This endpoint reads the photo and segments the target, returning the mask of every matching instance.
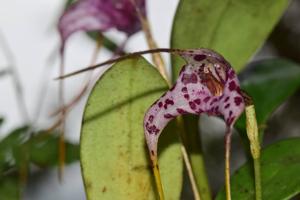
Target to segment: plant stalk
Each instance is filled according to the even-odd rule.
[[[17,104],[19,108],[20,114],[22,116],[23,120],[26,124],[30,124],[31,123],[28,110],[27,109],[23,92],[23,90],[20,78],[18,75],[13,54],[8,44],[7,43],[6,39],[3,34],[1,30],[0,33],[0,43],[2,44],[1,46],[3,50],[4,55],[9,63],[10,68],[10,72],[12,76],[12,79],[14,84],[16,95]]]
[[[253,158],[255,178],[255,192],[256,200],[261,200],[262,198],[261,176],[260,163],[260,142],[258,133],[257,118],[256,120],[255,108],[253,104],[251,98],[249,102],[246,106],[246,128],[248,139],[249,137],[251,154]]]
[[[136,0],[131,0],[132,4],[134,5],[142,27],[144,33],[146,38],[146,40],[150,49],[157,49],[158,47],[154,39],[153,38],[149,22],[146,17],[141,11],[137,5],[136,2]],[[168,78],[165,65],[161,55],[160,53],[153,53],[152,56],[152,60],[159,70],[161,74],[164,78],[166,80],[168,80]]]
[[[61,112],[60,117],[61,121],[60,126],[60,130],[61,132],[59,138],[59,143],[58,147],[59,155],[58,161],[59,159],[59,165],[58,176],[61,183],[63,175],[65,163],[65,145],[64,138],[65,132],[64,134],[65,129],[65,125],[66,109],[64,109],[65,106],[63,105],[65,104],[64,97],[64,80],[60,80],[59,83],[59,105],[63,108]],[[62,53],[60,66],[60,70],[59,72],[60,76],[64,75],[65,68],[64,65],[64,56]]]
[[[164,194],[162,184],[161,178],[158,165],[158,161],[157,156],[153,156],[150,152],[150,156],[152,164],[153,171],[156,185],[159,197],[159,200],[164,200]]]
[[[212,200],[210,187],[209,184],[206,172],[203,155],[202,150],[201,139],[198,130],[198,124],[199,118],[192,115],[185,115],[187,116],[182,116],[183,123],[185,132],[184,131],[184,136],[182,137],[183,143],[187,149],[189,153],[189,157],[191,164],[192,170],[194,174],[196,185],[201,195],[201,199],[204,200]]]
[[[189,157],[183,141],[183,136],[186,135],[184,127],[183,119],[182,116],[178,116],[176,119],[180,130],[179,134],[178,134],[181,141],[181,150],[183,157],[184,161],[188,174],[192,188],[193,193],[194,197],[195,200],[201,200],[199,191],[197,186],[195,177],[193,171],[191,163],[189,159]]]
[[[226,196],[226,200],[231,200],[231,192],[230,175],[230,158],[231,144],[231,140],[232,128],[228,128],[226,133],[225,136],[225,184]]]
[[[254,158],[254,165],[255,181],[255,190],[256,200],[260,200],[262,199],[262,195],[261,180],[261,175],[260,162],[260,158],[256,158],[255,160]]]

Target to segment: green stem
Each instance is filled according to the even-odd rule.
[[[260,142],[258,133],[257,118],[256,120],[255,108],[251,98],[247,95],[245,99],[246,101],[246,129],[248,138],[250,142],[250,147],[252,158],[253,156],[254,164],[255,186],[256,200],[261,200],[262,198],[261,180],[260,165]]]
[[[184,122],[184,128],[185,130],[182,135],[183,142],[187,149],[189,156],[193,173],[195,177],[196,183],[198,189],[202,200],[210,200],[212,199],[211,194],[211,190],[209,184],[205,166],[202,149],[201,141],[198,128],[198,124],[199,118],[198,116],[191,115],[187,115],[182,117]]]
[[[185,132],[183,120],[182,116],[179,116],[176,118],[178,127],[180,130],[179,134],[179,138],[181,141],[181,150],[183,157],[184,161],[187,171],[190,181],[195,200],[201,200],[200,194],[197,185],[196,180],[189,156],[184,144],[184,138],[183,138],[186,134]]]
[[[231,200],[231,192],[230,175],[230,161],[231,143],[231,136],[232,132],[231,128],[229,128],[226,133],[225,136],[225,184],[226,196],[226,200]]]
[[[261,200],[262,198],[261,180],[261,175],[260,171],[261,173],[260,166],[260,158],[256,158],[255,160],[254,158],[254,165],[255,181],[255,186],[256,196],[256,200]]]

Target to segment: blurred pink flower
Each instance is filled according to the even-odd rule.
[[[69,7],[62,15],[59,20],[58,27],[60,34],[62,42],[61,47],[61,51],[63,51],[66,40],[74,33],[78,31],[96,31],[103,32],[108,30],[112,28],[115,28],[129,36],[141,30],[141,25],[134,6],[130,0],[79,0]],[[143,15],[146,15],[145,0],[136,0],[136,3],[140,10]]]

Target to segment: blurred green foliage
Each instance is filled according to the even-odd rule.
[[[300,138],[294,138],[277,142],[264,149],[263,148],[261,160],[262,184],[263,193],[262,199],[271,200],[277,200],[290,199],[296,194],[300,193],[300,178],[299,174],[300,164]],[[251,200],[255,199],[254,182],[254,178],[253,171],[252,162],[249,161],[238,170],[232,177],[232,199],[243,200]],[[223,188],[217,195],[216,200],[221,200],[225,199],[225,192]]]

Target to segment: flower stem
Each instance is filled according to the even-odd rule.
[[[260,200],[262,199],[262,195],[261,180],[261,175],[260,162],[260,158],[256,158],[255,160],[254,158],[254,168],[255,178],[255,182],[256,200]]]
[[[131,0],[132,4],[134,5],[138,16],[141,23],[144,34],[145,34],[146,40],[150,49],[157,49],[158,47],[154,39],[153,38],[150,26],[146,16],[143,14],[139,8],[136,3],[136,0]],[[161,74],[164,78],[165,80],[169,80],[167,75],[166,68],[164,62],[160,53],[153,53],[152,56],[152,60],[159,70]]]
[[[231,142],[231,132],[232,134],[231,128],[228,128],[226,133],[225,136],[225,182],[226,196],[226,200],[231,200],[231,194],[230,177],[230,160]]]
[[[65,157],[65,145],[64,138],[65,132],[64,134],[65,128],[65,124],[66,110],[64,109],[62,109],[60,117],[61,121],[60,126],[60,130],[61,132],[59,138],[59,143],[58,147],[59,155],[58,161],[59,159],[59,166],[58,175],[60,182],[62,181],[63,171],[64,173]],[[59,83],[59,104],[62,108],[66,107],[64,105],[64,80],[60,80]],[[64,75],[64,55],[62,54],[61,58],[59,74],[60,74],[60,76]]]
[[[0,47],[2,48],[4,55],[9,63],[10,69],[10,74],[12,75],[12,79],[14,84],[16,95],[17,105],[19,108],[20,114],[22,117],[25,124],[31,124],[31,122],[28,111],[26,105],[21,82],[20,78],[17,72],[17,69],[15,63],[15,59],[11,49],[7,42],[5,37],[1,30],[0,32]]]
[[[155,179],[155,181],[160,200],[164,200],[164,194],[162,184],[161,178],[159,170],[157,156],[152,156],[152,154],[149,155],[151,155],[151,159],[153,171]]]
[[[189,157],[186,149],[184,145],[183,138],[184,135],[186,135],[185,132],[183,120],[182,116],[179,116],[176,118],[180,131],[179,137],[181,141],[181,150],[183,157],[184,161],[188,174],[191,184],[194,197],[195,200],[201,200],[199,191],[197,186],[195,177],[193,171],[191,163],[189,159]]]

